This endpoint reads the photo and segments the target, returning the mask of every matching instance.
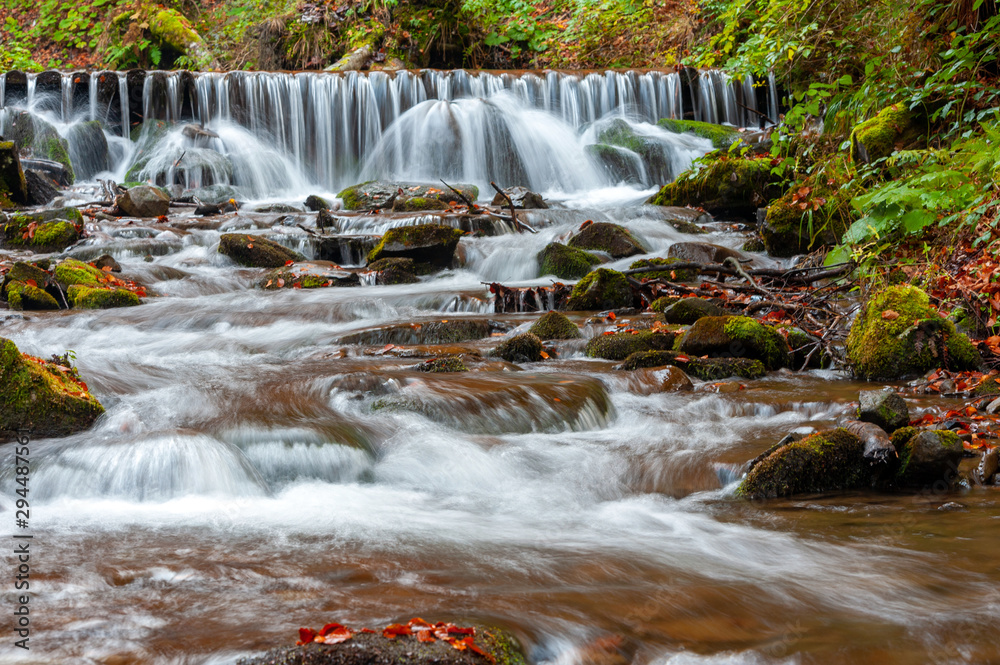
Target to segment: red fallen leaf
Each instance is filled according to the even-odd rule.
[[[292,265],[294,262],[294,260],[293,260],[289,259],[291,260],[287,260],[284,265],[287,266]]]
[[[398,636],[407,636],[412,634],[410,627],[402,624],[392,624],[383,629],[382,633],[384,638],[393,639]]]
[[[163,223],[167,223],[168,219],[166,215],[162,215],[157,217],[157,222]]]
[[[888,320],[890,321],[899,318],[899,313],[893,310],[886,310],[882,312],[881,316],[883,320]]]
[[[415,617],[410,620],[407,625],[412,628],[418,627],[433,628],[432,624],[431,624],[419,617]]]
[[[424,629],[416,632],[417,638],[419,642],[423,642],[427,643],[436,641],[436,638],[433,633],[430,629]]]
[[[613,321],[616,320],[616,314],[613,312],[609,312],[607,316],[607,320]]]
[[[970,405],[964,409],[965,416],[972,416],[976,414],[977,410],[974,406]]]
[[[676,280],[677,279],[676,274],[677,273],[673,270],[670,271],[670,276],[672,280]]]
[[[682,355],[679,355],[674,358],[678,362],[689,362],[690,358],[686,356]]]
[[[345,642],[353,637],[353,633],[345,627],[339,624],[327,624],[321,632],[320,637],[315,638],[318,642],[322,637],[323,643],[330,644],[337,644]]]
[[[296,644],[300,645],[310,643],[312,643],[317,635],[312,629],[306,628],[300,628],[299,633],[300,641]]]
[[[319,631],[319,635],[325,636],[334,632],[340,629],[346,629],[342,624],[338,623],[329,623],[324,625],[322,629]]]
[[[285,284],[285,280],[282,278],[278,278],[277,283],[278,288],[283,288]]]
[[[588,227],[589,225],[593,224],[593,220],[586,220],[586,221],[582,223],[578,230],[582,231],[584,229]]]
[[[363,628],[358,632],[363,633],[372,634],[376,634],[378,633],[374,630],[367,628]]]
[[[265,284],[265,288],[267,288],[271,286],[273,282],[274,281],[269,279],[267,283]]]
[[[253,249],[254,246],[253,243],[249,243],[247,246],[248,249]]]
[[[38,288],[37,287],[37,282],[32,279],[28,279],[24,282],[29,286]]]
[[[296,282],[294,283],[293,284],[293,288],[300,289],[302,288],[302,286],[301,282]]]
[[[540,354],[543,359],[549,359],[549,355],[544,351],[540,351]]]

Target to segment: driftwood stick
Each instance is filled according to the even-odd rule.
[[[470,201],[466,195],[462,192],[441,179],[440,181],[447,187],[453,191],[457,195],[458,195],[467,206],[470,212],[473,212],[476,208],[474,202]]]
[[[512,219],[516,227],[525,229],[532,233],[537,233],[534,229],[517,219],[515,208],[512,200],[507,193],[502,190],[495,182],[491,181],[490,183],[497,193],[499,194],[507,201]]]

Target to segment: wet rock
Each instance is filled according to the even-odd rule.
[[[671,132],[682,134],[691,134],[711,140],[714,148],[727,151],[731,144],[739,140],[740,135],[735,128],[706,122],[666,118],[658,120],[657,125]]]
[[[342,337],[338,340],[340,344],[386,345],[452,344],[489,337],[496,332],[507,332],[510,328],[506,324],[486,319],[457,318],[421,323],[399,324],[351,333]]]
[[[103,271],[93,266],[74,259],[65,259],[55,266],[54,273],[55,280],[61,285],[67,288],[73,285],[96,286],[101,285],[104,275]]]
[[[663,219],[678,231],[688,234],[704,234],[709,232],[700,225],[707,224],[713,221],[711,216],[703,211],[690,208],[671,206],[663,206],[656,208]]]
[[[648,202],[655,205],[700,207],[712,215],[752,219],[756,216],[756,210],[782,195],[781,178],[771,173],[770,159],[731,159],[727,157],[713,160],[696,171],[682,174],[663,188]]]
[[[551,311],[545,314],[532,324],[528,331],[542,340],[563,340],[580,338],[581,334],[578,326],[567,317],[559,312]]]
[[[55,310],[59,309],[58,301],[51,295],[40,287],[21,281],[12,281],[5,286],[5,295],[10,309],[18,311],[36,311]]]
[[[603,268],[598,268],[587,275],[575,285],[563,309],[570,310],[581,310],[586,311],[616,309],[631,307],[635,299],[631,287],[623,274],[619,272]]]
[[[400,196],[438,201],[446,205],[452,203],[463,203],[462,198],[450,189],[441,184],[419,183],[411,182],[370,181],[346,188],[336,195],[342,200],[345,210],[367,211],[386,208],[390,200],[395,201],[395,197]],[[463,193],[469,200],[474,201],[478,198],[478,188],[473,185],[452,183],[452,186]],[[401,188],[403,193],[399,194]]]
[[[727,315],[726,310],[709,300],[695,297],[681,299],[663,310],[665,323],[672,324],[689,325],[694,323],[699,319],[706,316],[718,317]]]
[[[634,262],[629,266],[629,270],[659,266],[663,266],[665,270],[656,270],[648,272],[634,273],[632,277],[641,281],[646,280],[663,279],[669,281],[689,281],[695,278],[697,274],[695,271],[682,269],[670,269],[671,264],[675,264],[681,261],[676,258],[658,258],[641,259]]]
[[[71,185],[75,178],[66,140],[60,136],[54,126],[39,116],[26,111],[9,109],[6,134],[6,138],[12,140],[19,149],[29,151],[32,158],[57,162],[65,168],[66,180],[60,184]]]
[[[315,195],[309,195],[306,199],[304,203],[305,208],[308,210],[317,212],[321,210],[331,210],[331,205],[327,200]]]
[[[608,335],[602,335],[592,338],[588,343],[585,350],[586,356],[611,360],[624,360],[633,353],[648,351],[663,351],[672,349],[680,331],[661,331],[643,330],[634,332],[620,332]]]
[[[543,347],[541,341],[536,335],[529,333],[521,333],[501,342],[490,354],[514,363],[538,362],[542,360]]]
[[[332,263],[324,261],[313,261],[296,263],[273,270],[264,275],[257,283],[258,287],[267,290],[287,289],[296,288],[307,289],[331,287],[360,286],[360,278],[356,273],[345,270]]]
[[[733,257],[742,263],[750,257],[740,251],[719,245],[701,242],[682,242],[675,243],[668,248],[667,256],[681,261],[708,264],[721,264],[726,258]]]
[[[798,370],[804,368],[821,368],[829,364],[832,359],[821,346],[818,338],[795,326],[780,325],[776,328],[785,336],[792,353],[791,368]]]
[[[539,267],[539,276],[552,275],[562,279],[579,279],[588,274],[594,267],[602,262],[600,258],[585,251],[557,243],[549,243],[537,256]]]
[[[668,392],[689,391],[693,390],[693,383],[686,373],[677,366],[668,365],[650,368],[642,368],[631,371],[627,374],[628,386],[629,391],[637,394],[648,395]]]
[[[846,344],[846,352],[848,363],[855,375],[866,380],[895,380],[924,373],[929,370],[945,366],[951,369],[966,370],[978,368],[981,364],[979,353],[964,334],[957,332],[953,323],[942,317],[930,304],[926,292],[911,286],[893,286],[873,294],[853,323]]]
[[[862,421],[875,424],[887,432],[892,432],[909,424],[909,414],[907,406],[903,398],[891,389],[861,391],[859,397],[860,404],[857,410],[857,418]]]
[[[382,258],[409,258],[416,262],[429,264],[441,268],[448,268],[452,263],[457,245],[464,232],[453,227],[431,224],[399,227],[391,229],[384,234],[378,245],[370,251],[367,258],[369,265]]]
[[[393,202],[392,207],[392,212],[408,212],[439,211],[449,209],[449,204],[443,201],[433,198],[414,196],[398,195]]]
[[[983,452],[982,456],[975,472],[977,481],[981,484],[988,484],[993,483],[1000,467],[1000,448],[993,448]]]
[[[588,152],[602,162],[607,172],[620,181],[633,182],[649,181],[654,182],[667,182],[677,176],[673,168],[672,147],[658,132],[642,131],[637,127],[620,118],[598,121],[597,144],[588,147]]]
[[[94,267],[102,271],[106,268],[113,272],[120,273],[122,270],[121,266],[110,254],[103,254],[92,262]]]
[[[461,358],[455,357],[447,358],[433,358],[419,364],[415,367],[416,371],[435,373],[462,372],[467,372],[468,370]]]
[[[126,215],[136,217],[158,217],[164,215],[169,211],[170,199],[158,186],[140,185],[129,189],[123,194],[116,198],[115,205]]]
[[[229,257],[241,265],[249,267],[277,268],[282,267],[289,261],[302,261],[306,258],[298,253],[260,236],[256,236],[244,234],[225,234],[221,236],[218,252]]]
[[[76,208],[66,208],[35,213],[19,213],[10,215],[7,222],[2,225],[2,238],[0,246],[17,249],[27,249],[41,253],[61,251],[79,240],[78,224],[82,224],[82,216]]]
[[[26,171],[31,170],[38,171],[56,183],[57,187],[67,187],[71,184],[69,173],[63,164],[49,160],[24,158],[21,162],[22,169]]]
[[[14,428],[33,429],[32,438],[64,436],[89,428],[104,411],[100,403],[91,395],[73,370],[22,355],[11,340],[0,338],[0,393],[0,441],[12,440]]]
[[[141,304],[138,295],[124,288],[106,287],[93,287],[80,284],[76,284],[69,287],[67,291],[67,296],[72,306],[81,309],[105,309],[136,306]]]
[[[180,202],[189,203],[201,202],[202,204],[213,205],[221,205],[233,200],[239,201],[246,198],[245,193],[239,188],[235,186],[227,184],[215,184],[207,186],[185,190],[177,200]]]
[[[767,371],[763,364],[758,360],[746,358],[698,358],[672,351],[646,351],[630,354],[618,368],[624,370],[670,366],[680,367],[689,375],[707,381],[715,381],[735,376],[747,379],[757,379],[766,375]]]
[[[531,191],[524,187],[518,186],[505,188],[502,190],[511,200],[515,209],[546,209],[549,207],[540,194]],[[492,201],[492,205],[504,207],[508,207],[507,200],[497,192]]]
[[[433,267],[423,264],[419,264],[408,258],[382,258],[368,265],[367,270],[376,272],[376,283],[383,285],[419,283],[418,274],[426,274],[433,271]]]
[[[17,147],[12,141],[0,142],[0,209],[11,207],[13,203],[27,205],[29,201],[27,185],[21,164]]]
[[[598,222],[587,225],[584,229],[570,239],[568,245],[577,249],[603,251],[614,258],[621,258],[643,253],[647,251],[639,240],[624,227],[614,224]]]
[[[893,443],[896,447],[899,455],[899,467],[895,480],[896,485],[902,487],[920,487],[933,486],[950,487],[958,477],[958,467],[964,453],[962,441],[955,433],[948,430],[924,431],[917,431],[912,428],[904,428],[893,433]],[[908,430],[913,430],[912,435],[907,438]]]
[[[301,213],[304,211],[288,204],[278,203],[274,203],[264,205],[251,207],[250,211],[255,212],[269,214],[290,214]]]
[[[650,310],[658,313],[662,313],[673,304],[681,300],[681,296],[675,295],[668,295],[666,296],[662,296],[653,301],[650,305]]]
[[[49,203],[59,195],[58,184],[41,171],[29,169],[24,171],[25,180],[27,185],[28,197],[28,201],[29,205],[45,205]]]
[[[871,480],[867,462],[863,458],[863,443],[856,437],[843,428],[811,435],[799,441],[790,442],[776,448],[752,467],[737,489],[737,495],[750,499],[771,498],[806,493],[813,493],[864,488],[870,486]]]
[[[101,172],[110,170],[111,165],[107,140],[102,127],[98,120],[80,122],[72,125],[68,131],[68,147],[76,178],[81,181],[88,181]]]
[[[770,370],[788,366],[790,359],[790,351],[786,341],[777,330],[748,317],[738,316],[728,316],[714,317],[709,316],[700,318],[693,324],[681,339],[677,347],[679,351],[696,356],[741,357],[758,359]]]

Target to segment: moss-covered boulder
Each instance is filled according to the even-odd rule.
[[[331,210],[331,204],[326,199],[314,194],[308,196],[305,200],[304,205],[307,210],[315,212],[322,210]]]
[[[218,252],[230,258],[240,265],[250,267],[273,268],[283,267],[289,261],[302,261],[306,258],[298,253],[260,236],[241,234],[225,234],[221,236]]]
[[[649,309],[654,312],[662,313],[672,305],[680,300],[682,296],[674,295],[660,296],[650,304]]]
[[[23,311],[42,311],[59,309],[58,301],[46,291],[35,285],[20,281],[13,281],[6,285],[5,289],[8,305],[12,310]]]
[[[429,359],[419,364],[414,368],[418,371],[433,373],[442,373],[467,372],[468,369],[460,357],[447,357],[445,358],[437,358]]]
[[[13,264],[0,283],[0,295],[4,295],[7,284],[18,281],[21,282],[34,282],[35,285],[42,288],[48,286],[51,280],[51,275],[44,269],[38,265],[19,261]]]
[[[623,360],[635,353],[647,351],[664,350],[672,349],[680,331],[668,330],[640,330],[632,332],[619,332],[611,334],[605,334],[591,339],[587,344],[585,351],[586,356],[611,360]]]
[[[604,252],[615,258],[621,258],[645,253],[646,249],[636,237],[624,227],[615,224],[599,222],[587,225],[584,229],[570,239],[567,245],[578,249]]]
[[[598,268],[587,275],[575,285],[565,305],[565,310],[602,310],[628,308],[632,306],[635,298],[632,289],[625,276],[619,272],[603,268]]]
[[[666,257],[684,261],[708,264],[722,264],[726,259],[731,257],[746,265],[752,265],[752,258],[738,250],[715,244],[703,242],[680,242],[672,244],[668,249]]]
[[[917,487],[937,486],[943,489],[951,486],[958,479],[958,468],[964,453],[962,441],[954,432],[947,430],[925,431],[917,431],[912,428],[905,428],[893,434],[893,443],[899,455],[899,465],[894,484],[899,487]],[[912,429],[912,436],[905,436]]]
[[[450,207],[448,203],[435,198],[431,198],[418,196],[406,196],[400,195],[394,200],[392,208],[393,212],[420,212],[427,211],[446,210]]]
[[[104,272],[95,267],[74,259],[65,259],[55,266],[54,275],[57,282],[64,287],[69,287],[75,285],[80,285],[96,287],[101,285],[105,278]]]
[[[924,373],[931,369],[944,367],[960,370],[971,370],[981,366],[981,356],[965,335],[956,331],[954,323],[943,317],[930,304],[926,293],[914,286],[902,285],[887,288],[872,295],[854,321],[846,342],[846,352],[848,363],[855,375],[867,380],[895,380]]]
[[[79,240],[82,217],[76,208],[68,208],[32,214],[20,213],[11,215],[6,223],[2,223],[2,238],[0,238],[0,246],[15,249],[27,249],[41,253],[62,251]],[[55,217],[60,214],[64,214],[73,220]]]
[[[697,297],[682,298],[663,309],[664,319],[669,324],[689,325],[706,316],[718,317],[727,315],[726,310],[711,300]]]
[[[672,149],[663,138],[655,132],[643,131],[621,118],[598,121],[599,128],[596,134],[597,143],[587,147],[588,152],[604,165],[607,172],[618,180],[633,182],[664,182],[672,179],[677,174],[673,171]]]
[[[180,55],[186,56],[200,68],[215,69],[217,65],[208,47],[184,15],[174,9],[159,7],[157,11],[148,11],[146,22],[151,35],[164,46]]]
[[[381,258],[367,265],[367,270],[376,272],[376,283],[381,285],[404,284],[415,283],[419,281],[419,276],[434,271],[433,267],[426,264],[418,263],[409,258]]]
[[[14,343],[8,339],[0,338],[0,398],[0,442],[12,439],[16,428],[33,430],[32,438],[64,436],[89,428],[104,411],[103,407],[89,392],[74,370],[21,354]]]
[[[871,472],[863,456],[864,446],[860,439],[843,428],[813,434],[799,441],[794,441],[779,447],[752,466],[737,490],[737,496],[756,499],[841,490],[862,489],[870,486],[872,481]]]
[[[680,367],[689,375],[705,381],[715,381],[731,377],[737,377],[747,379],[757,379],[766,375],[767,370],[759,360],[747,358],[699,358],[672,351],[641,351],[628,356],[618,369],[630,370],[668,366]]]
[[[657,270],[639,273],[635,273],[633,276],[641,281],[646,280],[662,279],[670,281],[689,281],[693,279],[697,276],[697,272],[689,269],[670,269],[671,264],[681,263],[680,259],[672,257],[664,258],[657,257],[648,259],[640,259],[630,264],[629,270],[659,266],[663,266],[665,270]]]
[[[147,185],[141,185],[130,188],[116,199],[117,206],[125,215],[142,218],[147,217],[159,217],[167,214],[169,210],[170,198],[161,188]]]
[[[731,145],[739,139],[739,133],[733,127],[698,121],[664,118],[657,122],[658,126],[671,132],[682,134],[693,134],[711,140],[714,148],[723,150],[727,150]]]
[[[21,166],[17,146],[11,141],[0,142],[0,209],[17,204],[26,205],[28,201],[28,192],[26,180]]]
[[[370,251],[367,258],[369,265],[383,258],[409,258],[416,262],[428,264],[440,268],[447,268],[452,264],[456,247],[460,239],[465,234],[462,230],[447,226],[431,224],[411,225],[391,229],[384,234],[379,244]]]
[[[665,186],[648,202],[655,205],[701,207],[712,215],[754,218],[757,209],[782,195],[781,178],[771,173],[770,159],[731,159],[727,157],[719,157],[701,165],[694,170],[682,174]]]
[[[330,262],[324,261],[311,261],[292,264],[274,269],[263,276],[257,283],[258,287],[267,290],[289,289],[293,288],[308,289],[342,286],[360,286],[360,279],[357,273],[345,270]]]
[[[887,157],[896,150],[916,147],[922,144],[926,146],[927,136],[926,126],[919,113],[912,111],[904,104],[896,104],[883,109],[874,117],[857,125],[851,133],[851,157],[857,163],[871,163]]]
[[[93,287],[80,284],[76,284],[68,288],[67,295],[71,305],[79,309],[105,309],[136,306],[142,303],[137,294],[124,288],[108,287]]]
[[[578,279],[588,274],[594,266],[601,263],[601,258],[582,250],[557,243],[549,243],[537,256],[539,264],[539,277],[550,274],[562,279]]]
[[[682,352],[696,356],[733,357],[755,358],[761,361],[768,370],[789,366],[790,354],[788,343],[778,331],[749,317],[739,316],[701,317],[693,324],[680,340],[677,349]]]
[[[350,333],[338,339],[340,344],[356,344],[385,346],[385,344],[410,345],[456,344],[461,342],[486,338],[497,332],[505,333],[510,330],[509,326],[500,322],[477,318],[451,318],[446,320],[421,323],[411,323],[397,324]]]
[[[342,200],[345,209],[351,211],[367,211],[386,208],[386,204],[393,198],[420,199],[437,202],[447,208],[449,203],[463,203],[462,197],[443,185],[438,184],[411,182],[369,181],[343,189],[337,196]],[[478,197],[479,192],[476,186],[468,184],[454,184],[453,186],[471,201],[475,201]]]
[[[581,338],[581,334],[578,326],[571,321],[568,317],[558,312],[550,311],[534,322],[528,331],[542,340],[560,340]]]
[[[11,140],[19,149],[28,151],[33,158],[58,162],[66,169],[66,185],[71,184],[75,178],[69,153],[67,140],[61,137],[55,127],[38,115],[25,111],[9,109],[7,126],[5,138]]]
[[[856,415],[857,419],[861,421],[875,424],[886,432],[893,432],[909,424],[909,412],[906,404],[902,397],[890,388],[881,390],[871,390],[861,391],[859,397],[859,405]]]
[[[521,333],[501,342],[496,348],[491,351],[490,355],[515,363],[537,362],[542,360],[543,347],[541,341],[536,335],[529,333]]]

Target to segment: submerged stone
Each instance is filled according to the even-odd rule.
[[[257,283],[258,287],[267,290],[287,289],[296,288],[307,289],[344,286],[360,286],[360,279],[357,273],[345,270],[330,262],[322,261],[312,261],[295,263],[271,271],[264,275]]]
[[[447,358],[436,358],[430,359],[416,366],[416,371],[436,373],[461,372],[467,372],[468,369],[460,357],[449,357]]]

